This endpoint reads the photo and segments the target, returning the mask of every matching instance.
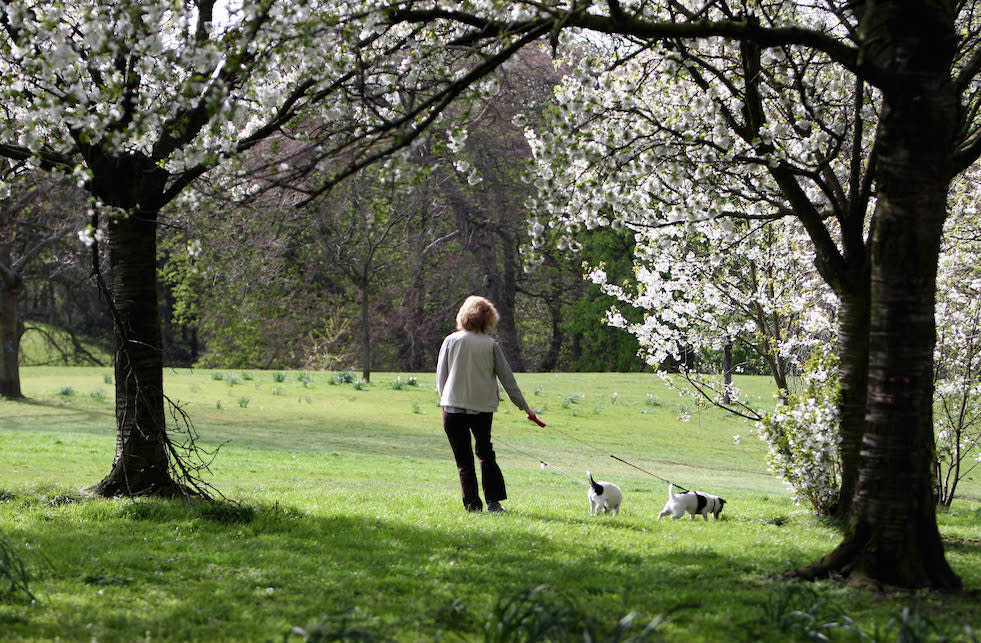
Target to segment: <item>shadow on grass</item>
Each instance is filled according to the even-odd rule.
[[[81,424],[98,426],[103,423],[106,427],[115,428],[114,408],[112,402],[105,402],[105,408],[84,408],[71,404],[73,397],[63,397],[58,399],[40,400],[29,398],[13,399],[1,398],[5,411],[3,419],[4,428],[30,431],[38,429],[38,420],[52,416],[59,417],[59,430],[75,433],[89,433],[102,435],[102,431],[95,430],[90,426],[81,426]],[[25,409],[25,413],[19,415],[12,412],[19,407]]]
[[[435,640],[444,632],[468,639],[485,634],[487,619],[501,600],[536,586],[556,587],[583,622],[616,624],[628,612],[636,612],[639,624],[669,614],[673,632],[699,632],[697,639],[757,639],[750,616],[760,610],[759,586],[771,572],[781,571],[782,561],[796,554],[783,547],[777,560],[772,552],[748,551],[743,555],[724,555],[701,544],[640,553],[586,539],[577,544],[536,536],[534,522],[555,523],[556,517],[531,514],[470,515],[449,511],[429,527],[402,509],[390,516],[333,514],[315,516],[285,505],[243,506],[156,500],[75,502],[62,505],[36,504],[36,518],[11,530],[10,538],[40,548],[52,562],[50,569],[40,571],[32,586],[40,600],[34,611],[0,613],[16,634],[44,638],[71,637],[83,632],[114,639],[140,638],[147,633],[162,639],[280,640],[294,625],[309,630],[326,621],[357,618],[359,626],[403,640]],[[644,538],[639,527],[610,522],[602,527],[631,530]],[[564,520],[569,531],[584,531],[585,520]],[[336,497],[337,510],[357,499]]]

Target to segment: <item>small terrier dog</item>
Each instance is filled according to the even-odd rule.
[[[595,482],[590,472],[586,471],[590,487],[587,493],[591,513],[596,516],[601,512],[611,512],[615,515],[618,514],[622,499],[622,491],[618,486],[612,483],[604,481]]]
[[[721,497],[690,491],[678,495],[673,492],[673,484],[669,482],[669,498],[664,508],[658,515],[658,519],[672,513],[672,519],[676,520],[682,517],[686,511],[691,514],[691,519],[695,519],[696,515],[702,515],[706,521],[710,512],[717,520],[726,502]]]

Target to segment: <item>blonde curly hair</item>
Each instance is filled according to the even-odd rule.
[[[485,298],[478,296],[469,296],[458,311],[456,319],[458,330],[465,330],[482,333],[486,333],[495,328],[499,318],[495,305]]]

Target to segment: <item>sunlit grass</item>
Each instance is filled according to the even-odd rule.
[[[687,423],[679,420],[683,403],[651,375],[518,375],[520,385],[549,427],[538,428],[505,402],[495,420],[495,443],[508,486],[507,515],[470,515],[462,509],[452,459],[442,431],[431,374],[377,374],[359,390],[324,373],[167,371],[167,394],[190,414],[204,447],[220,449],[208,481],[238,505],[132,500],[84,501],[82,491],[109,471],[115,434],[109,369],[25,369],[26,402],[0,401],[0,534],[25,563],[36,604],[0,586],[0,631],[4,640],[280,640],[295,626],[311,632],[327,623],[336,632],[351,624],[380,637],[411,641],[487,640],[487,621],[501,618],[501,603],[546,585],[534,598],[553,601],[606,632],[630,611],[643,626],[663,615],[656,636],[675,641],[805,640],[808,629],[789,614],[810,610],[812,621],[829,623],[845,613],[870,633],[912,605],[953,628],[977,621],[973,599],[925,594],[886,599],[821,583],[799,590],[773,576],[828,553],[841,538],[836,529],[791,503],[783,485],[765,472],[764,447],[745,424],[711,409],[698,410]],[[978,502],[963,500],[938,518],[949,543],[948,557],[969,588],[981,585]],[[657,520],[668,486],[661,477],[727,497],[722,520]],[[622,486],[625,496],[620,516],[590,516],[582,479],[587,469]],[[747,378],[740,383],[764,405],[770,400],[765,380]],[[392,386],[413,376],[415,385]],[[978,497],[973,481],[964,490]],[[59,395],[69,385],[76,394]]]

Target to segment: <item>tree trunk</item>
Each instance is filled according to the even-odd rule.
[[[361,280],[360,286],[361,292],[361,317],[362,339],[362,380],[366,383],[370,381],[371,367],[371,335],[369,325],[368,279],[367,274],[363,274]]]
[[[883,89],[882,118],[878,135],[878,200],[872,228],[870,290],[869,377],[866,423],[861,445],[855,492],[843,542],[827,557],[791,574],[812,578],[841,572],[856,586],[957,589],[962,583],[946,561],[935,515],[932,466],[935,443],[932,422],[934,323],[936,272],[952,167],[953,142],[959,107],[949,75],[954,39],[953,20],[941,4],[888,2],[867,6],[861,29],[866,41],[862,51],[878,69],[893,73]]]
[[[868,395],[869,321],[869,286],[867,273],[863,270],[861,278],[855,283],[850,282],[843,286],[839,296],[839,378],[841,389],[839,429],[842,476],[838,504],[833,515],[844,521],[849,517],[857,484],[862,440],[865,429],[865,419]]]
[[[904,203],[880,195],[879,218],[873,240],[873,260],[868,408],[853,495],[844,540],[831,554],[811,565],[790,574],[811,578],[842,572],[854,586],[957,589],[962,583],[947,563],[936,520],[933,490],[932,360],[935,256],[938,250],[945,202],[945,191],[933,189],[932,196],[922,193],[918,204],[915,197]]]
[[[515,267],[518,263],[511,251],[512,238],[498,226],[487,223],[475,236],[473,243],[473,250],[479,264],[484,271],[483,288],[488,298],[495,304],[499,317],[496,333],[509,364],[515,372],[523,372],[527,370],[522,355],[516,323],[516,272]],[[499,261],[494,243],[495,239],[499,239],[501,246],[499,250],[503,257]]]
[[[733,371],[732,356],[732,342],[728,340],[724,346],[723,359],[723,395],[722,402],[728,405],[731,401],[732,369]]]
[[[404,339],[400,344],[399,351],[399,359],[405,369],[411,372],[419,372],[425,370],[427,366],[425,344],[425,334],[423,328],[426,322],[426,316],[422,303],[424,299],[420,294],[423,290],[421,262],[416,266],[408,267],[409,273],[413,276],[400,305],[401,314],[400,316]]]
[[[111,221],[109,227],[110,261],[112,273],[112,303],[116,317],[115,380],[117,435],[115,456],[110,474],[92,489],[93,493],[103,496],[175,495],[186,493],[185,489],[171,478],[169,446],[164,408],[161,333],[156,285],[156,212],[134,214]]]
[[[0,251],[0,263],[5,268],[0,274],[0,343],[0,397],[19,399],[23,397],[19,374],[19,348],[21,331],[18,314],[18,299],[24,283],[19,272],[9,268],[11,265],[9,251],[3,247]]]
[[[512,237],[496,222],[503,218],[500,214],[486,214],[483,202],[453,185],[447,185],[447,196],[455,218],[457,228],[465,240],[465,248],[473,255],[475,263],[483,274],[480,292],[469,293],[484,296],[494,303],[499,315],[496,333],[506,358],[514,372],[524,372],[526,368],[520,349],[515,321],[515,299],[517,276],[517,267],[520,263]],[[499,239],[501,243],[500,249],[495,242]]]
[[[539,372],[551,372],[557,368],[562,345],[565,338],[563,333],[561,324],[562,320],[559,294],[553,292],[551,297],[543,302],[549,311],[551,324],[551,334],[548,349],[539,366]]]

